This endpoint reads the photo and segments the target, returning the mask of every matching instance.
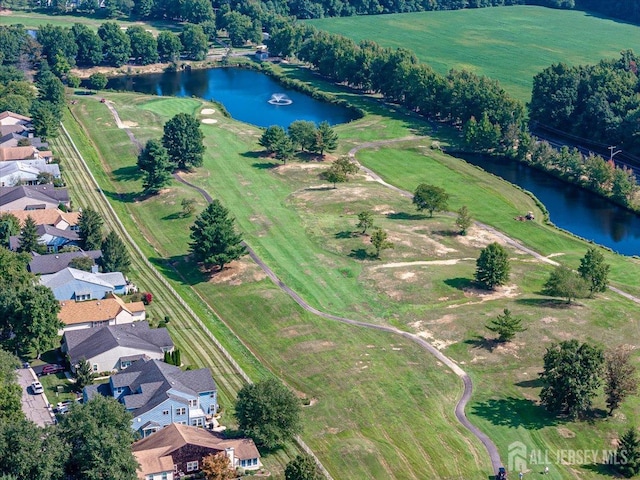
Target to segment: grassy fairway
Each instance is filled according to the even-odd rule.
[[[621,50],[635,48],[640,41],[640,28],[620,21],[600,18],[581,11],[557,10],[531,6],[504,7],[385,15],[330,18],[309,21],[312,25],[327,31],[344,35],[356,41],[367,39],[388,47],[403,47],[414,51],[420,59],[442,74],[452,68],[469,70],[498,80],[513,95],[524,102],[530,98],[533,75],[553,63],[563,62],[573,65],[596,62],[603,58],[616,57]]]
[[[571,423],[549,418],[535,403],[539,387],[535,381],[545,347],[551,342],[574,337],[613,346],[640,338],[635,305],[610,293],[568,309],[539,293],[551,267],[512,249],[512,283],[492,295],[476,290],[470,281],[479,249],[495,238],[488,232],[473,228],[465,238],[452,235],[453,219],[443,214],[430,218],[416,213],[409,200],[360,175],[334,190],[318,176],[328,162],[293,162],[283,167],[260,155],[257,129],[213,114],[218,123],[203,126],[207,148],[204,168],[187,176],[230,207],[247,241],[286,283],[319,309],[349,317],[390,324],[422,334],[461,364],[473,376],[477,389],[468,413],[497,442],[506,461],[508,444],[519,439],[530,448],[610,448],[609,439],[640,414],[638,399],[626,403],[619,417],[606,421]],[[487,478],[488,466],[484,451],[452,420],[452,405],[460,387],[455,377],[414,346],[389,336],[352,328],[307,315],[274,286],[250,260],[244,259],[211,279],[197,271],[186,256],[189,220],[179,216],[181,198],[196,196],[175,183],[155,198],[139,198],[140,181],[134,170],[135,154],[124,131],[117,129],[105,105],[84,97],[72,109],[103,155],[101,185],[123,216],[132,216],[156,264],[165,265],[164,258],[180,273],[164,268],[187,296],[195,292],[213,306],[260,360],[313,403],[304,410],[307,428],[304,437],[336,478]],[[575,268],[587,245],[537,222],[514,222],[513,216],[536,208],[530,196],[464,162],[433,152],[429,137],[358,152],[358,159],[380,173],[388,181],[410,191],[424,181],[441,185],[451,193],[451,209],[468,204],[475,218],[495,226],[542,252]],[[198,114],[203,103],[194,99],[166,99],[106,93],[139,140],[160,136],[162,122],[178,111]],[[405,137],[428,130],[409,117],[384,118],[374,105],[374,114],[338,128],[344,151],[363,139]],[[505,308],[525,317],[528,330],[507,347],[486,349],[484,323]],[[372,208],[376,223],[387,231],[397,247],[372,260],[368,238],[355,232],[356,213]],[[614,278],[627,289],[640,283],[638,260],[610,255]],[[596,467],[576,467],[584,479],[602,478]],[[571,478],[570,467],[554,466],[552,478]]]

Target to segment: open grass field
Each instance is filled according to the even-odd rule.
[[[536,405],[541,358],[548,343],[574,337],[607,345],[638,342],[640,335],[636,306],[611,292],[569,308],[539,293],[551,267],[511,248],[513,275],[509,285],[491,296],[475,289],[471,281],[479,249],[495,239],[489,232],[474,228],[465,238],[452,234],[453,218],[440,214],[431,219],[416,213],[409,201],[361,175],[334,190],[317,176],[329,162],[296,162],[283,166],[262,155],[256,143],[259,133],[255,128],[216,115],[216,125],[203,125],[207,150],[204,167],[186,177],[222,200],[235,216],[246,240],[286,283],[319,309],[352,318],[393,325],[421,334],[447,353],[472,375],[477,388],[467,412],[498,445],[505,461],[509,443],[520,440],[530,449],[608,449],[618,432],[640,415],[640,401],[632,398],[615,418],[590,422],[568,422],[551,418]],[[181,197],[198,198],[176,182],[152,199],[139,197],[140,180],[135,171],[135,153],[125,133],[117,128],[104,104],[84,97],[72,110],[103,155],[101,185],[119,211],[133,220],[137,234],[150,242],[155,263],[175,266],[163,270],[186,295],[197,294],[211,305],[264,365],[313,402],[305,411],[306,430],[303,436],[336,478],[487,478],[489,469],[485,453],[455,422],[451,412],[459,389],[458,379],[414,346],[384,334],[355,329],[307,315],[269,281],[249,259],[243,259],[212,279],[198,272],[186,254],[190,220],[179,217]],[[430,149],[430,137],[376,149],[362,150],[357,158],[394,184],[412,191],[421,180],[443,185],[452,195],[451,209],[467,203],[476,218],[497,227],[544,254],[575,267],[587,244],[535,222],[525,224],[511,220],[515,214],[536,209],[531,198],[499,179]],[[140,141],[160,135],[162,123],[180,110],[198,114],[203,104],[197,99],[168,99],[105,93]],[[385,118],[375,102],[366,118],[338,127],[342,153],[363,140],[406,137],[430,130],[399,111]],[[528,330],[506,347],[490,348],[483,325],[505,308],[524,317]],[[385,251],[381,260],[370,259],[368,238],[355,232],[356,213],[367,208],[374,210],[376,224],[386,229],[397,248]],[[640,283],[638,261],[610,254],[614,280],[628,291]],[[603,478],[599,465],[553,465],[550,478]]]
[[[465,69],[498,80],[509,93],[523,101],[528,101],[531,95],[532,79],[535,74],[553,63],[563,62],[571,65],[594,63],[603,58],[617,57],[620,50],[637,48],[640,38],[640,27],[617,20],[602,18],[580,11],[558,10],[532,6],[503,7],[369,16],[318,19],[307,21],[317,28],[346,36],[356,41],[373,40],[383,46],[395,48],[402,47],[413,51],[420,59],[442,75],[451,69]]]
[[[24,10],[11,10],[0,13],[0,25],[21,24],[30,29],[37,29],[40,25],[51,24],[55,26],[70,27],[76,23],[84,24],[93,29],[97,30],[99,26],[107,21],[114,21],[97,15],[88,15],[84,14],[54,15]],[[161,30],[180,31],[181,27],[176,22],[162,21],[138,21],[134,22],[125,20],[115,20],[124,27],[139,25],[156,33]]]

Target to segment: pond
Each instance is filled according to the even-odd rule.
[[[616,205],[609,201],[581,188],[564,182],[550,175],[520,163],[503,161],[484,156],[464,155],[465,160],[533,193],[545,206],[549,212],[550,220],[557,226],[595,243],[608,247],[617,252],[626,255],[640,255],[640,216]]]
[[[107,88],[117,90],[133,91],[148,94],[184,97],[194,96],[222,103],[234,119],[262,127],[277,125],[287,128],[294,120],[314,121],[317,125],[324,120],[333,125],[349,122],[356,116],[347,108],[315,100],[309,96],[296,91],[284,88],[272,78],[259,72],[236,68],[214,68],[208,69],[119,77],[110,79]],[[269,103],[274,97],[280,94],[291,100],[287,105]]]

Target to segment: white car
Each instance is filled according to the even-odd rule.
[[[38,381],[34,381],[31,385],[31,387],[34,395],[35,394],[42,394],[44,391],[42,384]]]

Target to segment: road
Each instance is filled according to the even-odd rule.
[[[22,408],[28,420],[34,421],[40,428],[54,423],[54,417],[50,410],[47,408],[48,404],[47,397],[43,394],[36,395],[32,393],[30,386],[36,378],[35,374],[31,368],[21,368],[17,370],[18,382],[22,389],[22,399],[21,397]]]

